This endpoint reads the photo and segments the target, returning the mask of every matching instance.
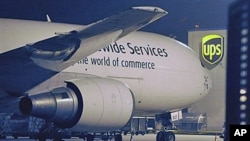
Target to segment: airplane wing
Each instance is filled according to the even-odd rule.
[[[157,7],[134,7],[129,10],[105,19],[93,24],[86,28],[78,30],[69,31],[68,33],[62,34],[28,45],[0,54],[0,90],[2,90],[13,96],[22,96],[28,90],[49,78],[71,65],[72,65],[81,59],[95,52],[128,34],[143,27],[152,22],[167,14],[167,12]]]

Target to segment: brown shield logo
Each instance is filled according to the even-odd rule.
[[[200,58],[203,64],[209,69],[211,69],[218,65],[221,61],[223,57],[224,53],[224,40],[223,36],[215,34],[209,34],[211,35],[207,35],[202,38],[200,53]]]

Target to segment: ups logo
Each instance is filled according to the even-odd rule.
[[[206,65],[207,68],[210,69],[214,68],[222,59],[224,54],[224,40],[222,36],[215,34],[210,34],[212,35],[207,35],[202,38],[201,49],[201,59],[204,65]]]

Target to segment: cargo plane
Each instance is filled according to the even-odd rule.
[[[139,116],[156,116],[162,120],[170,120],[169,116],[163,116],[183,109],[198,101],[208,94],[211,87],[211,79],[207,70],[202,64],[191,48],[186,45],[178,41],[162,35],[137,30],[166,15],[166,11],[157,7],[143,6],[141,7],[134,7],[128,10],[96,22],[86,26],[60,23],[35,21],[8,19],[0,19],[0,29],[1,33],[0,46],[0,113],[15,113],[40,118],[52,123],[58,128],[69,129],[72,131],[86,133],[87,141],[93,141],[96,133],[114,133],[114,137],[115,141],[122,141],[122,128],[129,122],[132,117]],[[175,141],[175,134],[166,130],[162,130],[157,133],[156,141]]]

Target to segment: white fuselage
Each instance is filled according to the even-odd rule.
[[[123,82],[131,89],[135,97],[136,106],[136,110],[140,112],[153,113],[158,113],[166,111],[178,110],[188,106],[194,103],[206,95],[211,87],[210,83],[211,81],[206,69],[202,67],[198,58],[190,48],[183,44],[177,41],[162,35],[143,32],[134,32],[125,37],[113,44],[87,57],[64,71],[73,72],[91,74],[103,77],[112,78]]]
[[[133,32],[109,46],[85,58],[74,65],[64,70],[66,72],[90,74],[102,77],[115,79],[124,83],[130,88],[134,95],[135,99],[135,109],[137,113],[150,113],[154,114],[169,111],[179,110],[191,105],[208,94],[211,84],[210,76],[205,68],[203,68],[198,58],[190,48],[179,42],[162,35],[144,32]],[[0,41],[1,45],[0,52],[1,53],[29,44],[54,36],[56,32],[62,33],[71,31],[78,28],[85,28],[77,25],[57,24],[53,23],[33,22],[29,24],[23,21],[9,20],[4,19],[0,21],[0,27],[1,36]]]

